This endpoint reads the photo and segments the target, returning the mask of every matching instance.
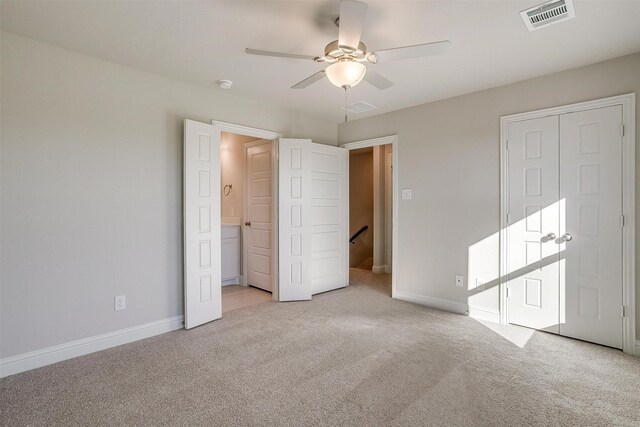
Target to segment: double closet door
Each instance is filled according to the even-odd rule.
[[[506,247],[508,319],[510,323],[533,328],[622,349],[622,106],[607,107],[510,123],[508,129],[508,224],[506,232]]]

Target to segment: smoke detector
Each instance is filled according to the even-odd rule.
[[[533,31],[560,22],[574,18],[575,14],[573,0],[552,0],[521,12],[519,12],[528,30]]]
[[[222,89],[230,89],[233,83],[232,81],[228,80],[218,80],[217,82],[218,86]]]

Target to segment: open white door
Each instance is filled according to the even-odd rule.
[[[310,166],[311,140],[303,139],[279,139],[279,146],[279,253],[279,301],[311,300],[311,170]]]
[[[272,141],[262,142],[258,145],[246,145],[246,181],[245,186],[247,206],[247,214],[243,236],[247,249],[247,284],[268,291],[272,291],[272,194]]]
[[[189,329],[221,317],[221,235],[220,212],[220,129],[215,126],[186,119],[184,125],[184,289],[185,311],[185,328]]]
[[[311,147],[311,195],[312,247],[311,251],[312,263],[312,295],[348,286],[349,277],[348,262],[348,208],[349,204],[348,181],[349,177],[348,162],[348,150],[344,148],[313,143]]]

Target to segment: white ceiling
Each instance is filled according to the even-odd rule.
[[[182,1],[162,2],[148,1],[62,2],[8,1],[1,2],[2,29],[54,45],[143,70],[208,87],[212,92],[221,90],[214,83],[220,78],[234,81],[231,93],[241,97],[260,100],[338,122],[344,120],[344,93],[325,79],[304,90],[294,90],[289,87],[322,68],[322,64],[297,60],[245,55],[244,48],[249,47],[320,55],[327,43],[337,38],[337,29],[333,23],[338,13],[339,1]],[[519,11],[542,2],[538,0],[516,1],[477,1],[370,1],[363,40],[371,50],[448,39],[454,44],[447,55],[373,65],[378,72],[396,83],[392,88],[381,92],[364,82],[349,91],[349,103],[363,100],[378,106],[377,110],[350,117],[355,119],[539,76],[640,51],[640,1],[575,1],[576,19],[529,33],[520,18]]]

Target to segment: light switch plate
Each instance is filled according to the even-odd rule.
[[[459,275],[456,275],[455,280],[456,286],[459,287],[463,287],[464,285],[464,281],[463,276]]]
[[[402,193],[401,191],[403,201],[404,200],[411,200],[412,198],[412,189],[402,189]]]

